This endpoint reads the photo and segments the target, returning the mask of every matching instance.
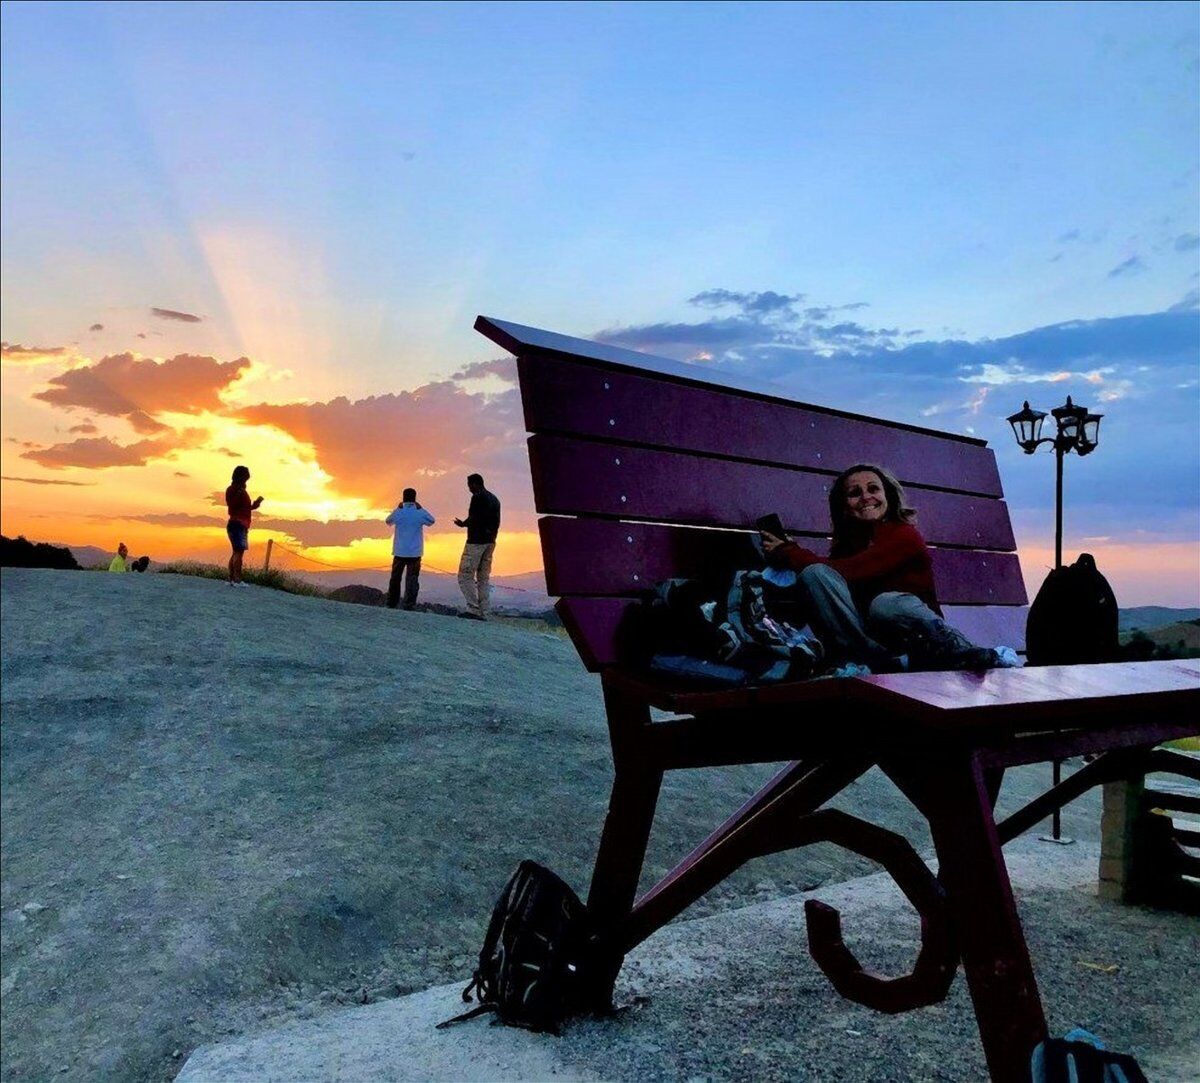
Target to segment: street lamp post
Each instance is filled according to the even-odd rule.
[[[1031,409],[1029,402],[1025,401],[1022,410],[1008,417],[1017,441],[1026,454],[1032,455],[1042,444],[1050,444],[1054,450],[1056,462],[1055,506],[1056,510],[1055,551],[1055,571],[1062,568],[1063,500],[1063,463],[1065,455],[1074,450],[1080,457],[1089,454],[1097,448],[1099,424],[1103,415],[1089,412],[1085,407],[1075,405],[1069,395],[1064,405],[1054,409],[1050,412],[1056,423],[1056,434],[1042,438],[1041,433],[1046,413]],[[1075,840],[1061,836],[1061,811],[1056,808],[1052,820],[1052,836],[1046,840],[1068,845]],[[1061,780],[1061,760],[1055,759],[1053,763],[1053,785],[1057,787]]]
[[[1052,444],[1056,459],[1056,505],[1055,570],[1062,568],[1062,529],[1063,461],[1066,454],[1073,450],[1080,456],[1090,454],[1098,444],[1098,429],[1102,415],[1089,412],[1085,407],[1074,405],[1069,395],[1065,404],[1052,410],[1050,415],[1055,419],[1057,431],[1054,436],[1041,437],[1041,432],[1046,413],[1030,409],[1029,401],[1025,402],[1022,411],[1007,417],[1018,443],[1026,453],[1031,455],[1043,444]]]

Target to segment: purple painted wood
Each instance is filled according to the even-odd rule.
[[[848,999],[893,1015],[944,1000],[957,970],[958,957],[950,929],[944,892],[921,858],[904,837],[839,810],[825,809],[804,817],[793,828],[799,841],[826,841],[866,857],[884,867],[920,916],[921,946],[911,974],[902,977],[884,978],[865,971],[842,937],[840,915],[836,909],[816,899],[807,899],[805,909],[810,954],[836,990]]]
[[[651,380],[666,387],[709,389],[726,398],[734,397],[785,407],[793,421],[797,409],[813,415],[809,420],[836,419],[851,423],[853,433],[863,434],[862,423],[885,430],[921,435],[979,450],[986,449],[986,442],[977,438],[796,401],[779,393],[779,388],[699,364],[685,363],[482,316],[476,319],[475,328],[513,354],[539,369],[535,383],[546,381],[546,388],[569,395],[581,390],[587,399],[591,390],[621,393],[612,378],[632,377]],[[946,487],[959,487],[998,496],[1002,493],[992,453],[983,456],[943,449],[938,457],[965,469],[951,469]],[[572,379],[569,369],[586,369],[600,374],[599,383],[565,388],[560,381]],[[646,384],[630,383],[630,403],[636,408]],[[681,419],[696,413],[694,400],[688,400],[676,413]],[[545,426],[564,432],[585,432],[569,423]],[[824,431],[836,443],[849,429],[831,428]],[[791,434],[766,425],[765,432],[790,441]],[[898,446],[888,443],[873,446],[869,435],[866,443],[884,453]],[[719,423],[728,421],[725,405],[714,417]],[[777,452],[749,456],[774,461]],[[906,458],[916,445],[899,445]],[[957,483],[972,477],[979,487]],[[663,407],[680,400],[663,398]],[[735,407],[741,417],[747,402]],[[655,389],[654,394],[671,394],[668,390]],[[530,387],[531,394],[539,395],[538,387]],[[540,431],[540,426],[531,426],[529,431]]]
[[[984,773],[971,755],[926,755],[881,763],[885,772],[928,818],[939,862],[939,879],[947,892],[953,921],[991,1078],[999,1083],[1028,1081],[1031,1051],[1046,1035],[1046,1025],[1038,990],[1000,846]]]
[[[586,667],[593,673],[618,662],[618,629],[626,610],[638,602],[622,597],[563,597],[556,603],[556,610],[563,621]],[[1028,608],[1021,606],[948,606],[943,609],[947,620],[978,644],[988,646],[1009,645],[1019,650],[1024,649],[1024,628]]]
[[[539,521],[548,592],[555,596],[578,595],[636,594],[661,580],[676,577],[701,577],[728,570],[760,566],[748,534],[603,520],[547,517]],[[1016,554],[985,551],[933,549],[931,553],[939,600],[946,604],[1022,605],[1027,601]],[[823,554],[829,550],[826,539],[814,539],[809,547]]]
[[[1095,727],[1132,714],[1161,719],[1164,724],[1200,717],[1200,659],[1037,667],[981,673],[945,672],[882,675],[865,678],[862,682],[871,702],[903,719],[938,728],[956,728],[966,723],[1027,724],[1032,728],[1050,719],[1063,726]]]
[[[878,462],[893,469],[905,484],[921,484],[1000,497],[1002,490],[993,452],[981,444],[931,430],[917,431],[880,420],[816,410],[801,404],[739,396],[724,389],[686,386],[650,376],[611,372],[591,366],[528,356],[520,360],[521,394],[528,431],[569,434],[803,467],[835,473],[855,461]]]
[[[528,440],[536,510],[552,514],[587,514],[713,526],[747,527],[762,515],[777,512],[789,530],[821,535],[829,532],[828,475],[794,469],[545,435],[535,435]],[[918,510],[918,525],[930,543],[1011,551],[1015,546],[1007,505],[1003,500],[914,488],[908,490],[909,503]]]

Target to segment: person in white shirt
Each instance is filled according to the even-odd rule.
[[[423,527],[435,524],[435,517],[417,502],[415,489],[406,487],[403,491],[401,504],[387,516],[386,523],[394,527],[393,562],[387,597],[387,607],[395,609],[400,601],[402,578],[404,579],[403,606],[404,610],[412,610],[415,606],[419,589],[419,578],[424,546]]]

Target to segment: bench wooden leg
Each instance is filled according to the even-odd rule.
[[[655,932],[752,857],[772,852],[771,836],[786,833],[798,817],[815,810],[865,772],[871,764],[867,759],[847,758],[840,761],[794,762],[785,767],[636,903],[626,932],[625,951],[630,950]]]
[[[947,892],[953,921],[991,1078],[999,1083],[1029,1080],[1031,1051],[1047,1034],[1044,1014],[999,841],[985,775],[975,756],[962,756],[887,764],[884,769],[928,818],[939,862],[939,878]]]
[[[596,993],[599,1007],[606,1007],[611,1001],[612,989],[624,959],[626,928],[640,878],[662,778],[662,771],[618,767],[587,900],[587,907],[601,938],[601,945]]]
[[[611,992],[625,955],[625,932],[640,878],[663,775],[662,769],[646,761],[639,748],[638,733],[650,721],[649,707],[606,686],[605,699],[614,757],[614,780],[586,905],[600,937],[597,962],[596,1007],[603,1008],[611,1003]]]

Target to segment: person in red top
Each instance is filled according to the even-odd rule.
[[[840,473],[828,492],[833,534],[828,558],[785,539],[763,534],[763,549],[771,566],[798,571],[799,586],[812,627],[832,657],[865,664],[877,671],[917,668],[990,668],[1020,664],[1012,648],[979,648],[945,621],[937,599],[929,550],[913,522],[917,513],[907,505],[902,487],[890,472],[873,464],[857,464]]]
[[[251,523],[252,511],[258,508],[264,498],[260,496],[251,501],[246,487],[251,475],[249,469],[242,464],[233,469],[231,481],[225,492],[225,499],[228,511],[227,535],[233,552],[228,563],[230,586],[242,586],[242,565],[244,553],[248,550],[248,533]]]

